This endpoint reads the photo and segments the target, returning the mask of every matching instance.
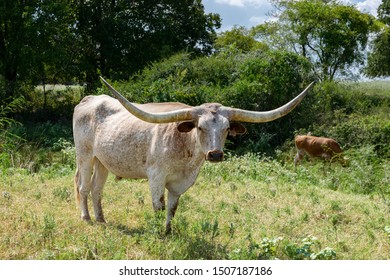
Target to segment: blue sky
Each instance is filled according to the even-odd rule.
[[[268,0],[202,0],[206,13],[217,13],[221,16],[222,22],[222,27],[217,31],[225,31],[231,29],[234,25],[243,26],[249,28],[257,25],[271,19],[269,13],[274,9]],[[377,11],[377,7],[381,4],[382,0],[343,0],[343,2],[354,3],[359,10],[376,15]]]

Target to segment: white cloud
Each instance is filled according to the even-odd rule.
[[[253,16],[249,18],[249,22],[251,23],[251,26],[254,26],[265,23],[266,22],[273,22],[277,21],[277,19],[276,17],[272,17],[267,15],[261,15],[259,16]]]
[[[224,4],[232,6],[243,7],[260,7],[265,5],[269,5],[269,0],[215,0],[216,3],[220,4]]]
[[[378,6],[382,3],[382,0],[363,0],[365,1],[359,0],[354,0],[356,1],[348,0],[342,0],[342,2],[344,2],[347,4],[355,4],[356,7],[359,11],[369,13],[375,16],[377,16],[377,10]]]
[[[363,12],[367,12],[375,16],[377,15],[377,10],[378,6],[382,3],[382,0],[365,0],[367,1],[363,1],[356,4],[358,5],[356,5],[359,10]]]
[[[217,0],[214,2],[221,4],[226,4],[231,6],[235,6],[242,7],[244,6],[243,0]]]
[[[268,18],[268,16],[253,16],[249,18],[249,22],[254,25],[258,25],[264,23]]]

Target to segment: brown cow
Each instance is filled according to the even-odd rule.
[[[296,166],[304,157],[305,153],[312,157],[316,157],[321,158],[328,161],[332,161],[334,159],[342,160],[341,161],[344,166],[346,160],[342,156],[343,151],[340,147],[338,143],[333,139],[322,137],[317,137],[309,135],[299,135],[295,137],[295,145],[297,149],[297,153],[294,159],[294,165]]]

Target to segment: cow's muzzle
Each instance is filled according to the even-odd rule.
[[[217,150],[211,150],[213,151],[208,151],[206,155],[206,160],[212,162],[219,162],[223,161],[224,154],[223,151]]]

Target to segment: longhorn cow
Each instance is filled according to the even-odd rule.
[[[317,157],[326,160],[330,161],[335,158],[340,159],[343,164],[345,164],[345,162],[341,155],[343,151],[338,143],[334,139],[322,137],[318,137],[309,135],[297,135],[295,138],[295,144],[297,151],[297,153],[294,159],[294,163],[295,167],[304,157],[306,153],[311,157]]]
[[[86,221],[91,220],[87,204],[88,196],[91,193],[95,217],[98,222],[105,222],[101,204],[103,188],[110,170],[118,178],[148,178],[154,211],[165,210],[164,192],[168,190],[166,229],[167,234],[171,229],[171,220],[175,214],[180,196],[193,185],[205,160],[212,162],[221,162],[224,156],[223,149],[224,143],[228,134],[233,136],[245,133],[246,128],[238,122],[260,123],[273,121],[285,115],[291,111],[300,103],[311,87],[313,82],[299,95],[286,104],[274,110],[262,112],[242,110],[223,106],[214,102],[193,107],[180,103],[152,103],[143,105],[131,103],[102,78],[101,79],[117,99],[105,95],[84,97],[75,108],[73,118],[73,129],[76,152],[77,169],[74,179],[76,200],[81,209],[81,218]]]

